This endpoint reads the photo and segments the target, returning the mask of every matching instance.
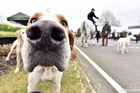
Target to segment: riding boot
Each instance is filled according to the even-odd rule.
[[[95,31],[97,32],[98,31],[97,26],[94,22],[93,24],[95,25]]]
[[[95,27],[96,33],[98,31],[97,26],[95,23]]]

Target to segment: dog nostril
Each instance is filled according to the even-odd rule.
[[[64,30],[58,27],[54,27],[51,32],[51,37],[56,41],[62,41],[65,37],[65,35]]]
[[[36,26],[34,26],[30,27],[27,31],[27,37],[32,40],[35,40],[40,38],[41,37],[41,33],[40,28]]]

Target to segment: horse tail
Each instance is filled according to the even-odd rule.
[[[84,40],[86,35],[86,29],[85,25],[86,21],[83,21],[81,25],[81,40]]]
[[[86,21],[83,21],[82,25],[81,26],[82,33],[84,31],[86,31],[86,29],[85,25]]]

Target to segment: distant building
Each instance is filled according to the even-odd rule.
[[[129,32],[132,32],[132,34],[139,34],[140,32],[140,25],[135,25],[137,26],[129,26],[128,29]]]
[[[140,25],[136,25],[138,26],[129,26],[128,29],[140,29]]]
[[[13,15],[7,18],[8,21],[14,21],[15,22],[23,25],[26,26],[28,21],[30,17],[30,16],[27,15],[21,12],[18,13]]]

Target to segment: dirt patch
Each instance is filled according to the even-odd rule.
[[[14,59],[9,60],[11,61],[6,62],[5,59],[7,57],[3,56],[0,56],[0,76],[7,73],[7,69],[8,70],[10,66],[12,66],[16,65],[16,60]]]

